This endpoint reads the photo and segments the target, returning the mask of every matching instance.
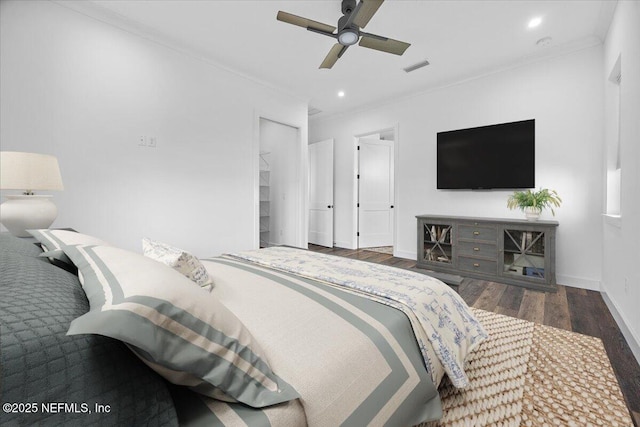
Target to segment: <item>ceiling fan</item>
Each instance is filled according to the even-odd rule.
[[[310,31],[337,39],[338,43],[333,46],[319,68],[331,68],[344,53],[349,46],[353,45],[359,41],[359,45],[364,47],[398,55],[402,55],[411,44],[362,31],[361,31],[368,23],[381,5],[384,0],[342,0],[342,10],[343,16],[339,18],[337,28],[333,26],[281,11],[277,15],[277,20],[305,28]]]

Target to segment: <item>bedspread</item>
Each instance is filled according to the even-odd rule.
[[[365,297],[332,285],[235,258],[216,258],[202,261],[215,284],[212,293],[243,322],[263,349],[271,367],[298,391],[302,398],[284,404],[258,409],[249,408],[240,404],[223,402],[186,392],[189,397],[176,400],[184,403],[177,406],[181,424],[219,426],[358,426],[379,425],[410,426],[441,417],[441,407],[437,390],[426,369],[409,321],[403,312]]]
[[[448,286],[435,278],[407,270],[340,257],[285,247],[273,247],[267,249],[253,250],[227,255],[232,258],[247,260],[255,263],[350,289],[371,296],[376,296],[376,300],[404,312],[410,320],[427,368],[435,384],[439,384],[442,378],[440,366],[444,369],[454,386],[461,388],[468,384],[468,378],[464,371],[464,359],[481,342],[487,338],[487,334],[461,297]]]

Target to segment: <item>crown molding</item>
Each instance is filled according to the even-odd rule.
[[[308,105],[309,99],[301,96],[288,89],[279,86],[228,66],[220,62],[209,54],[177,39],[169,36],[154,28],[143,24],[88,0],[48,0],[53,3],[75,12],[119,29],[200,61],[223,71],[264,87],[279,94],[284,94]]]
[[[378,109],[387,106],[392,105],[433,92],[460,85],[507,71],[569,55],[591,48],[603,45],[602,40],[597,36],[593,36],[578,41],[547,48],[541,53],[536,53],[519,58],[506,64],[502,64],[498,66],[489,68],[479,73],[465,77],[461,77],[445,82],[437,83],[411,93],[370,103],[363,107],[356,107],[333,113],[320,113],[309,118],[309,123],[314,124],[337,119],[347,115],[353,115]]]

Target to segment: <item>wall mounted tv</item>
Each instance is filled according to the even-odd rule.
[[[535,120],[527,120],[466,129],[441,132],[437,133],[437,189],[522,189],[535,187]]]

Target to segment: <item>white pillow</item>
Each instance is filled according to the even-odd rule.
[[[145,237],[142,241],[143,252],[145,256],[160,262],[173,268],[202,287],[211,290],[214,284],[212,279],[209,276],[206,269],[195,256],[187,252],[164,243],[153,240]]]

